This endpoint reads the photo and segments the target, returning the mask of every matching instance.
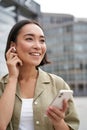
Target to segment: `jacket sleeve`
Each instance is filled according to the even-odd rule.
[[[0,81],[0,97],[4,91],[6,85],[8,80],[8,74],[7,74],[1,78]]]
[[[79,128],[80,121],[79,118],[76,108],[74,100],[74,99],[73,95],[70,100],[68,102],[68,108],[65,114],[65,119],[64,119],[67,124],[70,128],[70,130],[78,130]],[[55,75],[53,75],[55,83],[57,90],[59,90],[59,85],[60,87],[60,89],[70,89],[69,85],[65,82],[62,78]]]
[[[68,102],[69,106],[68,104],[68,108],[66,112],[65,120],[68,125],[71,129],[72,130],[78,130],[79,128],[79,122],[80,124],[79,118],[76,107],[74,100],[74,99],[73,95],[70,100]],[[65,88],[66,86],[70,87],[67,85],[68,84],[64,82],[64,84]]]

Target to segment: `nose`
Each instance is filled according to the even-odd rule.
[[[35,42],[33,46],[34,49],[41,49],[41,45],[39,41],[35,41]]]

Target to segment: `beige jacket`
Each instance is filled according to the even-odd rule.
[[[49,105],[60,89],[70,89],[68,85],[67,85],[63,79],[55,75],[45,72],[40,69],[39,70],[39,75],[37,81],[34,97],[33,102],[33,106],[34,122],[34,126],[35,130],[54,130],[54,129],[51,122],[50,121],[46,115],[45,117],[45,114],[46,110]],[[15,102],[14,109],[13,113],[12,118],[6,130],[18,130],[20,118],[21,109],[22,101],[20,95],[19,86],[17,83],[17,89],[15,97]],[[69,108],[66,113],[65,119],[66,123],[70,126],[71,130],[78,130],[79,125],[79,121],[78,117],[73,100],[73,97],[69,102]],[[0,96],[1,96],[3,92],[8,81],[8,75],[6,75],[1,79],[0,84]],[[24,129],[26,130],[26,128]]]

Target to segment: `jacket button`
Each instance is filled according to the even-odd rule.
[[[37,105],[39,103],[35,101],[35,103],[33,104]]]
[[[36,121],[37,126],[39,124],[41,123],[38,121]]]

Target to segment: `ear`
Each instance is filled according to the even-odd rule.
[[[12,40],[11,42],[10,47],[15,47],[16,49],[16,45]]]

